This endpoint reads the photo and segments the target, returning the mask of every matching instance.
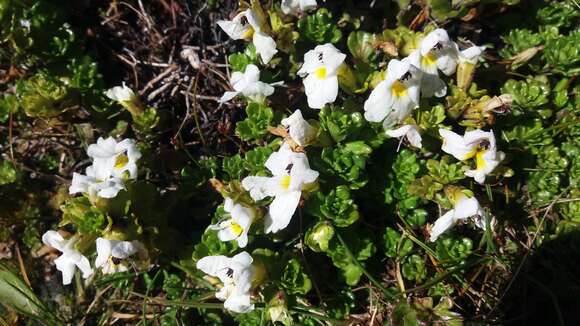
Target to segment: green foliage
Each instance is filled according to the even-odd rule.
[[[320,112],[319,116],[321,128],[330,135],[331,138],[336,142],[341,142],[347,139],[347,137],[355,137],[359,134],[365,123],[363,116],[360,112],[347,112],[346,110],[334,107],[325,107]]]
[[[412,255],[407,257],[404,262],[402,266],[402,275],[407,279],[412,281],[419,282],[426,278],[426,269],[425,265],[424,258],[419,255]]]
[[[282,278],[281,279],[281,285],[291,294],[306,294],[310,291],[312,287],[312,283],[308,276],[305,272],[303,267],[297,259],[290,259],[284,269]]]
[[[323,203],[320,207],[320,210],[325,217],[331,220],[334,225],[338,227],[345,227],[349,226],[358,220],[359,216],[358,207],[351,197],[348,187],[341,185],[331,191],[325,198]]]
[[[61,207],[63,213],[61,222],[60,223],[61,226],[72,224],[78,228],[79,232],[87,234],[100,235],[107,225],[108,221],[107,217],[98,208],[94,207],[86,197],[77,197],[71,199]]]
[[[336,267],[340,269],[345,280],[346,284],[353,286],[358,283],[363,273],[361,268],[362,262],[370,258],[376,252],[376,248],[372,240],[365,234],[357,234],[348,233],[344,240],[349,248],[344,246],[335,238],[331,241],[329,249],[327,252],[333,263]],[[353,261],[354,257],[358,262]]]
[[[367,183],[368,177],[364,172],[367,160],[373,149],[360,140],[343,145],[339,145],[335,148],[323,148],[321,156],[320,168],[325,170],[327,174],[336,176],[343,182],[347,183],[350,189],[359,189]]]
[[[443,185],[451,184],[456,182],[465,178],[462,168],[460,163],[452,163],[451,156],[444,156],[441,160],[437,161],[432,159],[427,161],[426,166],[429,174],[432,178],[438,182]]]
[[[502,88],[502,93],[506,93],[512,95],[515,103],[526,110],[544,105],[549,101],[550,85],[546,83],[546,80],[536,79],[532,79],[516,81],[516,80],[511,79],[506,82]]]
[[[17,179],[17,172],[15,168],[12,163],[6,160],[2,160],[1,162],[0,160],[0,186],[5,185],[12,183],[14,183]]]
[[[411,151],[405,149],[399,152],[392,166],[392,171],[389,175],[389,182],[387,187],[384,192],[385,196],[385,202],[390,204],[397,200],[399,209],[403,212],[406,212],[417,207],[420,198],[407,192],[413,188],[410,187],[421,169],[417,155]]]
[[[259,61],[257,53],[254,44],[249,44],[243,52],[234,53],[228,56],[228,61],[233,71],[241,71],[241,72],[245,71],[246,66],[250,64],[255,64]]]
[[[554,69],[566,76],[572,76],[580,72],[580,50],[578,46],[580,39],[580,31],[576,31],[567,36],[547,40],[545,48],[543,53],[543,57],[548,64],[552,65]]]
[[[272,109],[264,104],[253,102],[251,102],[247,105],[246,110],[247,118],[236,125],[236,133],[242,140],[254,140],[259,138],[267,133],[267,127],[271,124],[273,117],[273,113]]]
[[[0,266],[0,303],[8,307],[43,324],[54,324],[60,322],[58,318],[36,295],[26,284],[23,280],[14,273],[9,267],[2,263]]]
[[[574,22],[578,22],[578,18],[580,18],[580,14],[578,11],[571,2],[564,2],[553,1],[546,6],[538,10],[536,16],[540,25],[549,26],[554,26],[560,28],[565,28],[574,26]]]
[[[52,117],[60,114],[74,103],[72,96],[65,82],[45,74],[38,74],[25,81],[21,81],[17,86],[16,90],[16,94],[21,106],[26,114],[31,117]]]
[[[19,323],[61,324],[60,315],[69,323],[102,324],[111,323],[111,305],[79,305],[93,300],[96,293],[103,297],[95,302],[138,302],[134,305],[114,305],[114,312],[134,314],[136,324],[265,325],[339,325],[372,315],[375,321],[400,325],[459,325],[473,314],[485,315],[493,307],[503,308],[491,294],[501,292],[500,280],[511,277],[527,234],[538,234],[531,250],[538,254],[549,240],[577,232],[580,221],[580,135],[579,12],[570,1],[539,1],[508,9],[519,0],[462,1],[438,0],[361,3],[345,1],[321,1],[310,12],[283,14],[279,1],[241,1],[235,14],[223,0],[210,1],[204,9],[140,4],[137,13],[132,7],[82,3],[66,6],[42,0],[0,0],[0,59],[4,68],[1,75],[0,125],[0,242],[18,249],[34,289],[57,303],[53,314],[11,269],[0,266],[0,300],[7,309],[20,312]],[[436,26],[446,26],[461,50],[472,43],[487,47],[470,86],[459,85],[454,76],[439,74],[448,89],[444,97],[422,97],[412,114],[399,124],[416,124],[422,136],[422,148],[408,148],[407,142],[388,138],[381,123],[367,122],[364,107],[370,91],[387,76],[389,60],[407,57]],[[79,251],[93,263],[97,236],[142,241],[149,251],[150,268],[105,276],[99,272],[84,284],[78,272],[72,286],[54,291],[36,283],[53,277],[46,264],[52,264],[53,252],[41,259],[30,259],[29,252],[43,252],[42,232],[64,226]],[[144,155],[138,163],[139,176],[113,199],[67,195],[66,179],[86,165],[81,157],[97,137],[135,138]],[[263,164],[285,140],[295,153],[306,153],[311,168],[319,173],[316,182],[304,187],[288,227],[275,233],[264,233],[265,217],[273,217],[272,196],[255,202],[242,184],[245,176],[273,176]],[[212,294],[223,286],[218,278],[204,276],[195,263],[208,255],[232,256],[244,251],[252,254],[254,277],[250,291],[255,310],[244,314],[228,312]],[[493,130],[505,158],[493,173],[499,177],[481,185],[463,174],[474,161],[459,161],[441,150],[440,128],[461,133],[475,129]],[[329,42],[348,56],[337,72],[339,90],[336,100],[319,110],[307,109],[301,77],[296,75],[306,51]],[[159,18],[164,12],[179,12],[174,21],[195,12],[193,23],[231,18],[250,7],[261,21],[260,32],[272,37],[279,52],[264,65],[251,39],[223,43],[224,34],[205,30],[200,40],[190,30]],[[191,67],[185,60],[167,62],[178,69],[161,79],[151,80],[164,72],[160,59],[175,56],[160,42],[140,51],[149,39],[131,42],[142,22],[153,37],[190,42],[203,61],[195,91],[203,116],[197,129],[192,127],[181,101]],[[249,63],[260,67],[264,81],[284,81],[273,96],[261,99],[240,98],[246,105],[244,118],[211,100],[223,92],[224,61],[232,71],[244,71]],[[428,237],[440,213],[452,208],[451,188],[473,193],[491,221],[488,231],[474,227],[472,218],[467,218],[431,243]],[[206,227],[235,215],[224,211],[222,195],[257,212],[249,232],[249,245],[240,249],[236,241],[220,241],[215,230]],[[316,140],[302,147],[288,140],[291,128],[277,127],[280,117],[298,108],[317,131]],[[105,81],[130,82],[142,101],[130,116],[105,98]],[[291,181],[276,174],[262,192],[291,190]],[[86,7],[100,11],[85,21],[79,15]],[[224,52],[206,44],[219,44],[221,50],[239,49],[224,60]],[[536,255],[529,256],[528,274],[534,273]],[[542,256],[540,266],[561,266]],[[493,271],[499,261],[504,275],[494,278]],[[496,316],[509,316],[511,311],[497,311]],[[477,284],[478,295],[468,288]]]
[[[4,94],[2,98],[0,100],[0,123],[4,123],[9,120],[10,113],[12,113],[16,112],[19,106],[17,100],[16,96],[11,94]]]
[[[390,258],[403,258],[411,252],[413,248],[413,243],[410,239],[403,237],[400,233],[393,229],[388,226],[383,236],[385,255]]]
[[[350,52],[355,60],[362,62],[371,62],[375,60],[376,56],[376,51],[375,47],[378,40],[376,35],[366,32],[361,31],[357,31],[350,34],[347,39],[347,45]]]
[[[467,257],[472,253],[473,244],[471,239],[467,238],[460,238],[456,237],[444,236],[436,242],[436,250],[437,258],[441,264],[449,264],[451,265],[464,262]]]
[[[329,43],[336,43],[340,41],[342,37],[342,33],[333,20],[333,14],[325,8],[322,8],[317,10],[314,14],[307,15],[302,19],[298,21],[298,30],[302,36],[311,41],[318,44]]]
[[[312,250],[316,252],[325,252],[328,250],[330,242],[333,237],[335,232],[333,227],[330,223],[326,222],[319,222],[315,225],[307,230],[305,237],[305,242],[308,247]]]
[[[508,34],[501,37],[506,44],[499,52],[501,56],[505,58],[509,58],[514,56],[524,51],[540,44],[543,40],[542,36],[527,29],[512,29]]]

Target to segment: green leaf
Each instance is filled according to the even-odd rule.
[[[7,306],[21,314],[29,317],[45,325],[56,325],[58,321],[57,316],[50,310],[43,303],[35,294],[24,282],[24,281],[9,269],[4,263],[0,263],[0,303]]]
[[[555,70],[567,76],[574,76],[580,72],[580,47],[577,45],[580,44],[580,31],[577,30],[564,37],[559,37],[547,40],[543,53],[543,57],[547,62],[549,64],[553,66]]]
[[[327,253],[332,260],[333,264],[341,270],[347,284],[353,286],[357,284],[363,274],[362,269],[354,262],[351,259],[347,252],[346,248],[342,246],[338,240],[335,238],[331,240],[331,244]],[[376,252],[376,248],[369,236],[362,232],[356,232],[356,234],[347,233],[344,240],[348,245],[350,250],[356,259],[361,263],[371,257]]]
[[[326,197],[323,204],[320,206],[320,210],[323,215],[332,221],[333,224],[338,227],[345,227],[349,226],[358,220],[359,216],[358,207],[350,195],[350,191],[347,186],[341,185],[331,191]]]
[[[420,282],[426,278],[426,269],[424,259],[422,256],[414,254],[406,258],[406,259],[402,266],[402,275],[407,279],[413,281]]]
[[[364,125],[364,116],[359,112],[347,112],[346,110],[334,107],[325,106],[319,113],[320,124],[321,128],[331,136],[335,142],[342,142],[348,138],[351,139],[357,136],[363,127]]]
[[[431,9],[431,14],[436,20],[441,21],[447,20],[447,19],[456,17],[458,14],[458,10],[453,10],[452,1],[450,0],[427,0],[427,4]]]
[[[407,302],[401,301],[395,308],[393,312],[393,320],[395,325],[408,326],[419,326],[419,320],[416,313]]]
[[[359,189],[367,183],[368,177],[365,172],[366,162],[369,155],[365,155],[370,147],[362,145],[360,142],[356,142],[349,145],[341,146],[334,148],[324,148],[320,157],[321,161],[317,160],[315,162],[319,169],[324,170],[327,174],[335,176],[347,183],[350,189]]]
[[[228,175],[230,180],[236,180],[241,178],[245,171],[244,166],[244,161],[241,156],[238,154],[233,156],[224,158],[222,162],[222,168],[227,175]]]
[[[273,152],[272,148],[268,147],[258,147],[246,152],[244,156],[243,166],[249,175],[267,175],[266,169],[264,165],[268,158]]]
[[[291,294],[305,294],[309,292],[312,287],[312,283],[307,274],[303,271],[303,267],[297,259],[292,259],[286,264],[281,281],[281,285]]]
[[[426,210],[422,209],[415,209],[406,214],[405,215],[405,219],[409,224],[410,226],[414,228],[418,228],[424,225],[425,224],[427,219],[428,213]]]
[[[502,93],[512,95],[514,103],[518,105],[526,110],[546,104],[549,100],[550,90],[550,86],[546,79],[530,79],[517,81],[512,79],[508,80],[504,85],[501,90]]]
[[[246,110],[247,118],[244,120],[237,123],[236,128],[236,134],[243,140],[247,141],[252,140],[256,140],[267,134],[267,127],[271,124],[273,117],[273,110],[264,104],[253,102],[251,102],[247,105]]]
[[[508,59],[528,49],[538,45],[541,43],[543,39],[541,35],[533,32],[527,29],[512,29],[508,34],[501,37],[506,44],[507,45],[499,50],[499,54],[504,58]]]
[[[376,51],[375,46],[377,42],[377,38],[376,35],[367,32],[359,31],[354,31],[349,34],[347,40],[347,44],[348,48],[354,59],[360,62],[366,62],[366,63],[374,61],[376,58]]]
[[[445,156],[439,161],[431,159],[427,161],[426,166],[430,176],[434,178],[438,182],[444,185],[451,184],[457,181],[466,178],[462,169],[462,164],[458,162],[452,164],[451,161],[450,156]]]
[[[536,16],[538,20],[540,25],[554,26],[560,28],[566,28],[572,26],[577,20],[580,16],[580,11],[570,2],[564,2],[552,1],[546,6],[542,8],[537,11]]]
[[[467,257],[471,254],[473,246],[472,240],[468,238],[464,238],[456,237],[449,235],[445,235],[436,241],[436,247],[435,251],[437,255],[437,258],[441,264],[448,265],[452,265],[464,262]]]
[[[333,227],[330,223],[326,222],[319,222],[307,230],[305,236],[305,242],[310,249],[316,252],[325,252],[328,250],[330,241],[334,236],[335,231]]]
[[[1,99],[0,100],[0,123],[4,123],[9,120],[10,113],[14,113],[18,110],[19,106],[17,98],[15,95],[5,93]]]
[[[16,95],[20,103],[26,114],[30,117],[39,117],[46,118],[55,116],[60,114],[67,108],[73,105],[74,102],[71,96],[69,89],[63,81],[59,80],[54,77],[39,73],[26,80],[20,80],[17,84],[16,91]]]
[[[409,254],[413,248],[413,243],[410,239],[406,238],[402,238],[401,234],[394,229],[389,227],[387,227],[383,236],[385,255],[391,258],[402,258]]]
[[[17,172],[12,163],[6,160],[2,160],[1,162],[0,160],[0,186],[16,182],[17,178]]]
[[[305,15],[302,19],[298,21],[298,28],[300,35],[318,44],[331,43],[337,43],[342,37],[342,33],[333,20],[333,15],[325,8],[320,8],[313,14]]]
[[[104,230],[107,225],[108,220],[105,214],[91,204],[88,198],[84,197],[75,197],[67,201],[61,208],[63,213],[61,221],[58,226],[62,226],[70,224],[74,225],[79,231],[81,233],[85,234],[100,235]]]
[[[258,56],[254,45],[250,43],[243,52],[239,52],[229,55],[228,61],[233,71],[238,71],[242,72],[245,71],[247,65],[252,64],[257,64],[259,60],[258,61]]]

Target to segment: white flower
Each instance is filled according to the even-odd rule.
[[[405,125],[397,129],[391,130],[387,130],[386,133],[389,137],[400,138],[405,137],[409,142],[411,146],[418,148],[422,148],[422,138],[416,125]]]
[[[104,274],[110,274],[120,272],[124,272],[128,270],[126,259],[138,252],[145,250],[144,246],[138,241],[128,241],[110,240],[100,237],[96,239],[97,257],[95,261],[95,268],[101,268]]]
[[[197,262],[196,267],[205,273],[214,277],[218,277],[224,286],[216,293],[216,297],[220,300],[224,301],[224,307],[231,311],[239,313],[245,313],[253,310],[254,306],[250,301],[250,292],[254,269],[252,266],[253,259],[248,253],[244,251],[231,258],[224,256],[208,256],[201,259]]]
[[[236,71],[231,74],[230,82],[235,91],[226,91],[218,102],[222,103],[227,102],[239,94],[241,94],[254,100],[259,102],[268,96],[272,95],[274,91],[274,87],[271,85],[260,81],[260,72],[258,67],[252,64],[247,65],[244,73]]]
[[[74,248],[75,241],[71,239],[66,240],[56,231],[50,230],[43,234],[42,239],[43,243],[60,251],[63,254],[54,261],[58,270],[62,272],[63,282],[64,286],[70,284],[74,275],[75,270],[77,267],[81,270],[83,278],[88,278],[94,273],[87,258],[76,250]]]
[[[304,78],[303,82],[309,108],[318,109],[322,108],[325,104],[334,102],[338,94],[338,82],[337,71],[339,67],[345,59],[346,55],[342,53],[331,44],[317,45],[313,50],[308,51],[304,56],[304,63],[297,74]]]
[[[464,161],[473,158],[476,160],[476,169],[466,171],[465,175],[474,178],[476,182],[483,184],[486,176],[494,170],[504,158],[505,154],[501,151],[497,151],[496,140],[493,131],[486,132],[478,129],[471,131],[465,133],[463,137],[449,130],[440,129],[439,133],[443,139],[442,151],[452,155],[459,160]]]
[[[295,15],[301,12],[306,12],[313,9],[317,7],[317,0],[282,0],[281,5],[282,12],[285,14],[291,14]]]
[[[126,86],[124,82],[123,81],[122,86],[116,86],[106,91],[105,94],[107,97],[115,101],[122,102],[120,103],[127,102],[132,102],[136,100],[137,98],[136,94],[134,93],[132,89]]]
[[[269,207],[269,211],[265,218],[265,233],[276,232],[287,227],[299,203],[302,191],[305,186],[316,181],[319,174],[318,172],[310,169],[307,157],[304,153],[296,153],[292,151],[287,143],[284,143],[278,152],[272,153],[264,165],[272,172],[273,177],[251,176],[247,177],[242,180],[242,186],[249,191],[252,198],[257,201],[269,197],[275,197]]]
[[[258,16],[249,9],[235,16],[231,21],[221,20],[216,23],[234,40],[244,39],[248,39],[251,37],[254,45],[263,62],[267,64],[278,51],[274,39],[262,32],[261,27],[266,22],[260,22]]]
[[[92,144],[87,148],[87,153],[93,160],[94,176],[100,180],[105,180],[112,176],[118,178],[127,178],[126,171],[128,174],[128,179],[135,179],[137,176],[137,167],[136,162],[142,155],[135,145],[135,142],[131,139],[126,139],[118,143],[111,137],[104,139],[100,137],[96,144]]]
[[[453,209],[452,209],[436,220],[431,230],[430,239],[431,242],[436,241],[439,236],[454,226],[457,222],[462,221],[470,217],[475,217],[475,224],[480,228],[485,229],[485,224],[482,217],[483,217],[484,213],[476,198],[472,197],[468,197],[457,189],[451,199],[454,205]]]
[[[375,122],[382,122],[386,129],[397,123],[402,121],[411,114],[412,110],[418,106],[420,94],[421,71],[405,59],[401,61],[394,59],[388,63],[386,79],[380,82],[377,86],[371,93],[369,97],[364,103],[365,117],[368,121]]]
[[[411,63],[423,71],[421,86],[421,92],[424,97],[430,97],[434,95],[438,97],[442,97],[446,94],[447,88],[446,84],[438,77],[438,70],[441,70],[445,75],[449,76],[455,72],[458,58],[457,47],[450,39],[446,31],[442,29],[436,29],[427,35],[420,43],[420,48],[412,52],[409,56]]]
[[[73,177],[71,185],[69,188],[69,194],[83,193],[87,194],[90,198],[95,199],[96,197],[105,198],[112,198],[116,197],[119,191],[125,189],[123,182],[121,179],[113,177],[102,179],[97,178],[93,166],[89,166],[86,170],[86,176],[78,173],[73,173]]]
[[[218,230],[218,238],[222,241],[226,241],[237,240],[239,247],[242,248],[246,247],[248,240],[248,232],[255,217],[255,211],[251,208],[235,202],[229,197],[225,199],[224,208],[226,212],[230,213],[231,217],[230,219],[223,221],[215,225],[210,225],[210,229],[214,230]]]
[[[247,12],[245,11],[235,16],[232,20],[219,20],[217,23],[228,36],[234,40],[249,39],[252,37],[254,31],[251,25],[250,25],[246,16]]]
[[[309,144],[310,144],[315,140],[317,133],[317,129],[313,127],[304,119],[300,110],[296,110],[293,114],[286,118],[281,121],[281,124],[287,129],[291,139],[300,146],[304,147]]]
[[[464,50],[460,51],[457,50],[458,56],[459,64],[466,63],[472,64],[476,64],[485,49],[485,46],[472,46]]]
[[[457,81],[457,86],[463,89],[467,89],[472,81],[475,70],[475,67],[479,59],[485,48],[486,47],[480,46],[473,46],[462,51],[458,51],[457,45],[455,45],[457,50],[458,56]]]

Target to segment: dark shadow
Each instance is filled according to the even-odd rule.
[[[580,325],[580,230],[564,234],[552,240],[548,240],[532,255],[528,259],[503,302],[504,312],[504,325]]]

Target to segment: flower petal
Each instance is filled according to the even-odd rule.
[[[95,262],[95,267],[99,268],[105,265],[111,255],[111,242],[107,239],[100,237],[96,239],[96,246],[97,256]]]
[[[437,219],[434,224],[431,230],[430,239],[431,243],[432,242],[436,241],[438,237],[449,229],[452,228],[455,223],[454,214],[454,210],[450,210],[442,216]]]
[[[269,206],[269,213],[265,221],[265,233],[275,233],[287,227],[290,222],[299,203],[301,195],[301,191],[293,191],[277,195]]]
[[[56,231],[52,230],[49,230],[44,233],[42,237],[42,241],[44,244],[63,252],[66,244],[66,240]]]
[[[264,64],[268,63],[278,51],[276,48],[276,43],[273,38],[259,31],[255,31],[253,37],[253,44],[255,45],[257,53],[259,54]]]
[[[364,116],[367,121],[374,122],[379,122],[383,121],[388,114],[392,111],[393,97],[391,91],[392,82],[386,81],[381,81],[371,93],[368,99],[365,101],[364,106],[365,111]]]

